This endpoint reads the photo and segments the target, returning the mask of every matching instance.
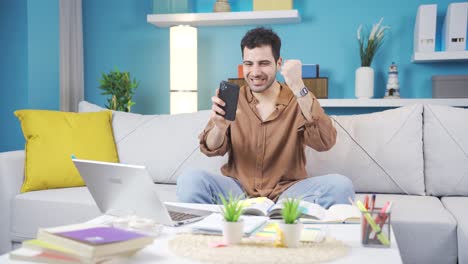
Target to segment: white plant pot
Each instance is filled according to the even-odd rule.
[[[374,70],[370,67],[361,67],[356,70],[355,77],[355,94],[357,98],[362,99],[368,99],[373,97],[374,93]]]
[[[223,225],[222,227],[223,239],[224,243],[228,245],[232,245],[240,243],[242,239],[243,235],[243,233],[244,221],[240,220],[237,222],[230,222],[222,220]]]
[[[283,233],[285,246],[289,248],[294,248],[299,246],[300,244],[300,238],[303,227],[302,223],[298,222],[294,224],[287,224],[281,221],[280,226],[280,227]]]

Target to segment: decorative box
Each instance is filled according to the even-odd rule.
[[[243,71],[243,64],[239,64],[237,70],[238,70],[238,74],[237,78],[244,78]]]
[[[302,67],[302,77],[305,78],[315,78],[319,77],[319,65],[317,64],[303,64]]]
[[[326,77],[321,77],[317,78],[303,78],[304,83],[307,88],[319,99],[328,98],[328,78]]]
[[[468,75],[436,75],[432,77],[432,98],[468,98]]]
[[[156,14],[160,14],[181,13],[189,13],[193,12],[193,0],[153,0],[153,13]]]
[[[253,10],[255,11],[276,10],[291,10],[293,7],[293,0],[253,0]]]

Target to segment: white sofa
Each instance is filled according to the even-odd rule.
[[[468,117],[468,110],[444,106],[430,105],[413,105],[370,114],[346,116],[332,116],[338,133],[337,144],[328,152],[316,152],[309,148],[306,149],[307,169],[311,176],[333,173],[340,173],[349,177],[353,182],[359,198],[366,193],[377,193],[377,207],[388,200],[394,201],[392,220],[396,237],[404,263],[468,263],[468,136],[468,127],[464,122]],[[197,113],[171,116],[167,115],[143,115],[115,112],[113,118],[113,129],[121,163],[140,164],[148,167],[163,200],[175,202],[176,178],[186,168],[200,168],[219,173],[220,166],[226,161],[226,157],[208,158],[199,152],[197,136],[204,127],[209,117],[210,111],[201,111]],[[100,214],[86,187],[57,189],[19,193],[24,173],[24,150],[0,153],[0,254],[9,251],[13,245],[34,237],[38,228],[80,222],[94,217]],[[100,107],[82,101],[80,111],[100,111]]]

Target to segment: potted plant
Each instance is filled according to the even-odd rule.
[[[243,234],[244,223],[240,217],[242,213],[244,207],[243,202],[244,195],[234,196],[230,192],[227,198],[220,194],[218,195],[222,203],[221,212],[223,217],[222,230],[224,243],[228,245],[238,244],[242,240]]]
[[[284,241],[285,247],[298,247],[299,245],[300,236],[302,231],[302,223],[297,220],[302,214],[300,205],[301,199],[299,198],[285,198],[282,203],[283,207],[281,213],[283,218],[283,222],[280,222],[280,229],[282,230]]]
[[[355,94],[357,98],[372,98],[374,93],[374,71],[371,67],[372,61],[378,50],[382,44],[384,40],[385,32],[390,27],[381,25],[383,18],[381,18],[377,24],[374,24],[369,34],[366,30],[362,30],[362,25],[360,25],[357,31],[357,38],[359,46],[360,57],[361,61],[361,66],[356,70],[355,77]]]
[[[132,97],[136,88],[137,88],[140,82],[135,79],[132,80],[129,72],[120,72],[117,68],[115,71],[111,71],[107,74],[102,73],[102,78],[103,79],[99,80],[100,84],[99,88],[103,90],[102,95],[110,95],[111,97],[107,99],[107,103],[106,108],[113,110],[119,111],[130,112],[133,105],[136,103],[132,101]]]

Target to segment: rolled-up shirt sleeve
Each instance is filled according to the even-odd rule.
[[[310,115],[312,120],[307,120],[304,115],[301,115],[302,118],[299,130],[304,132],[304,144],[312,148],[317,151],[326,151],[332,148],[336,141],[337,132],[330,117],[328,116],[320,105],[319,101],[314,97],[310,111]]]
[[[204,154],[209,157],[216,156],[223,156],[228,152],[229,148],[228,132],[228,130],[224,136],[224,139],[222,144],[219,148],[212,150],[207,147],[206,142],[209,131],[213,130],[214,124],[211,120],[210,120],[205,128],[199,136],[200,150]]]

